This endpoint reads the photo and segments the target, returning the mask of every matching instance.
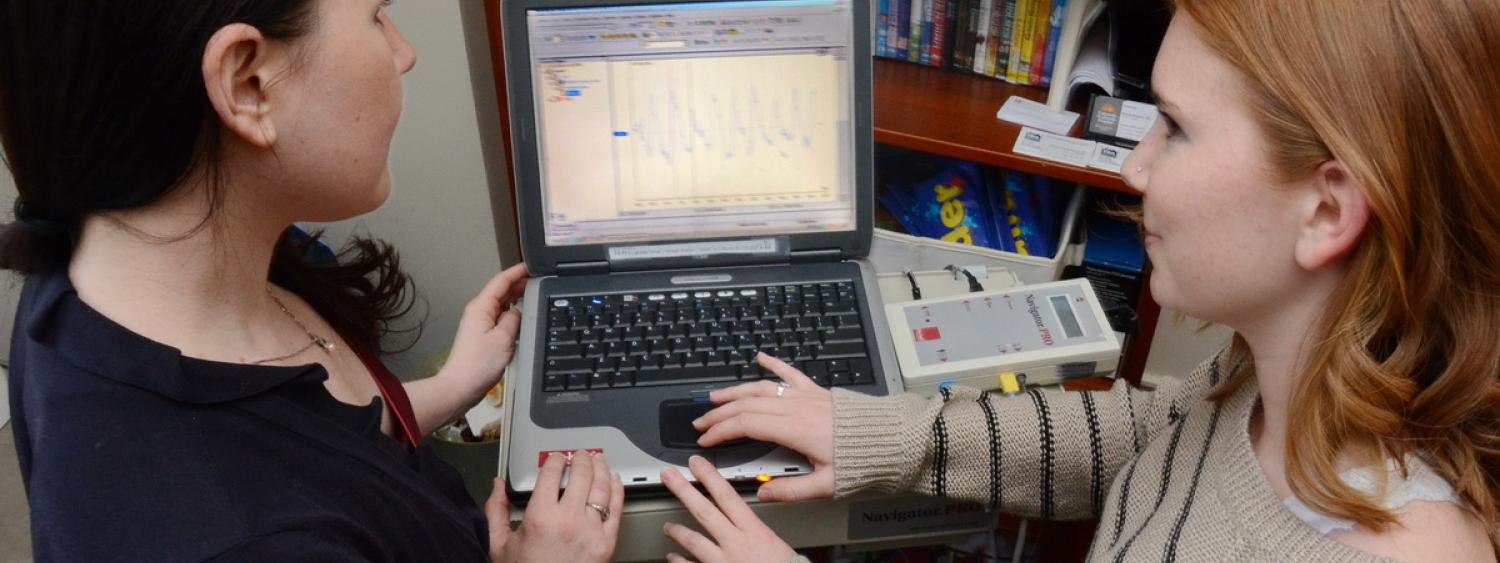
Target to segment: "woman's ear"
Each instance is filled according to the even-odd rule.
[[[270,43],[257,28],[237,22],[221,28],[210,39],[203,54],[202,73],[209,100],[224,128],[256,147],[269,148],[276,143],[276,130],[271,115],[267,87],[270,79],[276,71],[271,54]]]
[[[1331,160],[1320,165],[1310,183],[1311,193],[1307,212],[1304,216],[1295,248],[1295,259],[1304,270],[1315,271],[1351,253],[1357,246],[1369,221],[1370,211],[1363,185],[1337,160]]]

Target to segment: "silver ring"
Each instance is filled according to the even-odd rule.
[[[592,503],[585,504],[599,513],[602,521],[607,521],[609,518],[611,513],[608,507],[600,504]]]
[[[790,386],[784,381],[778,381],[776,385],[777,385],[776,394],[776,398],[782,398],[786,390]]]

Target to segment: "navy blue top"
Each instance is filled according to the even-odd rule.
[[[361,407],[338,402],[322,386],[328,375],[321,366],[279,367],[219,363],[184,357],[179,351],[129,331],[80,301],[65,272],[30,277],[21,297],[12,338],[10,400],[21,472],[30,504],[35,559],[41,561],[486,561],[488,530],[482,513],[465,491],[457,471],[434,456],[430,446],[409,450],[379,431],[383,402]]]

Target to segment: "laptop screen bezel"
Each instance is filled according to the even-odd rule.
[[[532,275],[556,274],[559,264],[607,262],[609,247],[654,244],[646,241],[611,244],[546,245],[537,121],[527,12],[534,9],[598,7],[682,3],[703,4],[729,2],[737,0],[695,0],[691,2],[675,2],[659,0],[519,0],[502,2],[501,17],[513,154],[512,168],[516,184],[513,188],[518,206],[518,220],[523,257]],[[855,23],[850,55],[853,69],[854,175],[855,228],[850,231],[667,240],[657,241],[663,243],[740,240],[773,237],[787,240],[788,251],[840,249],[844,257],[862,257],[868,255],[872,234],[874,180],[873,176],[872,17],[868,1],[854,0],[850,5]]]

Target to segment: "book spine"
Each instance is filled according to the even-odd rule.
[[[891,59],[906,59],[906,18],[912,8],[912,2],[909,0],[898,0],[895,3],[895,29],[890,32],[895,34],[895,50],[891,52]]]
[[[900,53],[901,43],[901,10],[906,4],[906,0],[888,0],[891,5],[891,23],[886,24],[885,37],[885,57],[895,57],[895,54]]]
[[[1033,34],[1033,45],[1031,53],[1031,59],[1026,84],[1033,85],[1039,85],[1041,80],[1041,68],[1044,64],[1047,38],[1051,28],[1050,20],[1053,0],[1038,0],[1034,9],[1036,18],[1033,23],[1034,29]]]
[[[975,47],[972,55],[973,61],[972,68],[975,73],[985,74],[987,70],[987,61],[985,57],[990,39],[988,22],[990,14],[996,2],[1005,0],[982,0],[980,4],[980,13],[979,18],[975,23]]]
[[[887,53],[886,46],[886,35],[887,29],[889,0],[879,0],[878,5],[876,32],[875,52],[876,56],[884,57]]]
[[[1029,60],[1031,37],[1030,33],[1032,29],[1030,24],[1034,0],[1018,0],[1015,24],[1012,32],[1011,53],[1006,81],[1014,83],[1022,83],[1029,72]]]
[[[929,64],[935,67],[943,67],[942,49],[947,39],[947,20],[949,12],[947,8],[948,0],[933,0],[932,18],[929,26],[931,33],[929,40],[928,56]]]
[[[939,66],[943,68],[949,68],[953,66],[953,53],[959,33],[958,18],[961,13],[959,9],[959,0],[947,0],[946,18],[944,23],[945,39],[939,50],[942,62]]]
[[[985,0],[971,0],[970,8],[971,12],[971,17],[969,23],[969,29],[968,50],[966,54],[968,58],[968,70],[971,72],[977,72],[978,63],[974,54],[978,44],[978,34],[987,32],[987,29],[982,27],[984,22],[983,18],[985,4]]]
[[[953,28],[959,30],[959,37],[953,45],[953,68],[962,71],[968,71],[972,64],[971,56],[974,52],[974,18],[981,14],[977,7],[981,0],[959,0],[959,20],[954,20]]]
[[[958,0],[956,3],[957,15],[954,21],[953,45],[950,51],[949,63],[951,68],[961,70],[966,69],[968,52],[964,48],[969,38],[968,26],[972,16],[970,10],[973,0]]]
[[[993,47],[991,57],[995,59],[997,68],[992,75],[1005,80],[1010,66],[1011,43],[1013,38],[1013,29],[1016,17],[1017,0],[1005,0],[1004,12],[999,14],[996,21],[992,22],[993,27],[992,31],[998,39],[997,43]]]
[[[1044,87],[1050,87],[1052,73],[1056,60],[1057,51],[1063,30],[1063,25],[1066,18],[1068,0],[1054,0],[1054,4],[1051,17],[1051,22],[1044,59],[1044,64],[1040,77],[1040,85]]]
[[[908,34],[909,35],[907,53],[907,60],[910,62],[920,62],[920,50],[922,43],[922,25],[924,16],[925,0],[911,0],[909,29]]]

